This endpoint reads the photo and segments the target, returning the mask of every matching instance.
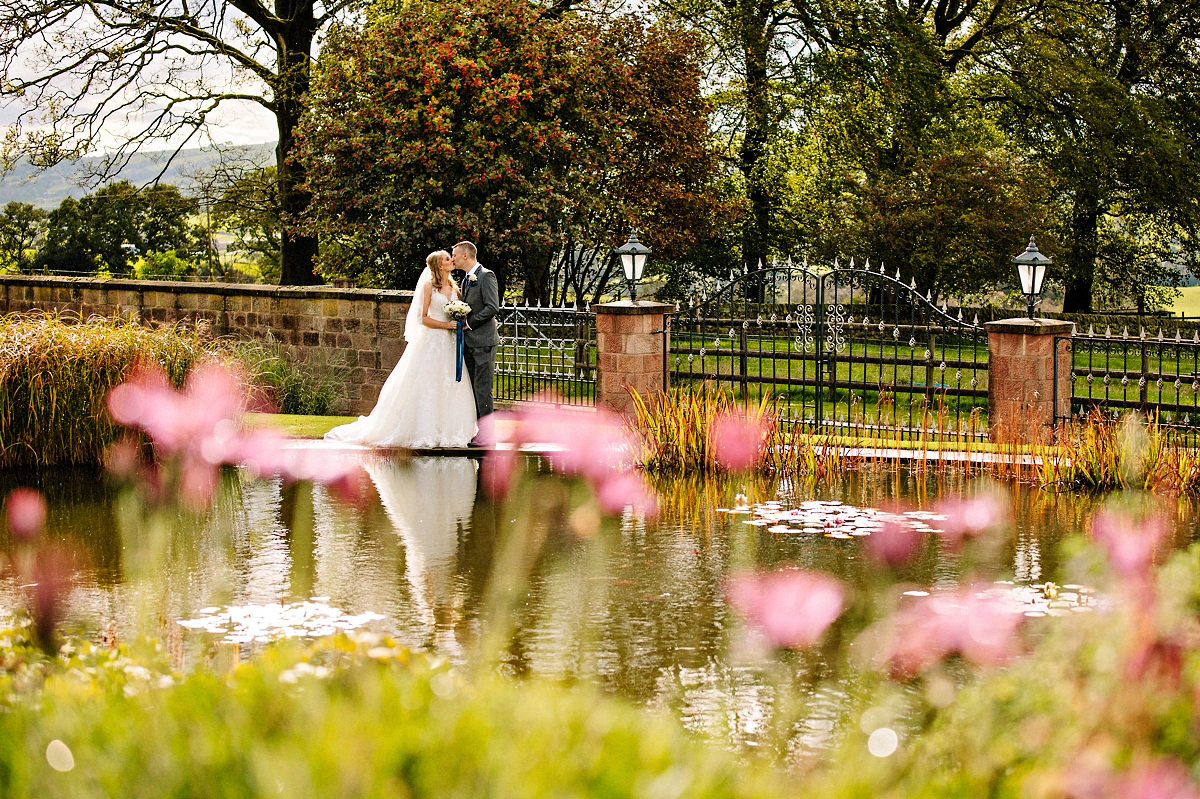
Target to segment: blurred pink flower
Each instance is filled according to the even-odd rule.
[[[37,536],[43,529],[47,514],[47,508],[43,496],[34,489],[19,487],[10,492],[7,499],[7,524],[14,537],[20,539],[30,539]]]
[[[763,423],[735,414],[720,414],[714,419],[710,432],[710,443],[715,460],[723,468],[729,471],[740,471],[752,468],[758,461],[760,448],[767,430]]]
[[[67,553],[55,547],[43,547],[38,552],[32,566],[32,573],[25,578],[29,580],[29,609],[34,625],[34,634],[40,646],[49,653],[56,648],[55,633],[62,617],[62,610],[73,579],[71,560]]]
[[[1200,799],[1200,792],[1183,764],[1172,758],[1143,756],[1134,761],[1125,771],[1116,773],[1107,770],[1085,769],[1068,775],[1066,788],[1068,795],[1074,799]]]
[[[645,516],[650,517],[657,513],[657,498],[639,473],[629,471],[613,472],[596,486],[597,498],[604,511],[611,514],[619,514],[627,507],[631,507]]]
[[[501,499],[506,496],[511,487],[512,482],[518,463],[518,452],[514,449],[491,449],[487,454],[481,467],[482,473],[482,483],[485,491],[489,497],[494,500]]]
[[[1010,602],[980,594],[969,586],[957,591],[940,593],[925,597],[916,597],[891,618],[891,640],[885,652],[885,658],[894,673],[901,676],[912,676],[922,672],[934,663],[951,654],[959,654],[979,666],[999,665],[1018,653],[1019,640],[1016,634],[1024,619],[1019,607]]]
[[[175,390],[160,367],[138,367],[127,381],[111,390],[107,403],[115,421],[147,432],[160,454],[174,459],[178,498],[195,510],[211,501],[220,466],[243,465],[256,477],[279,476],[288,481],[310,481],[327,485],[336,496],[353,502],[365,495],[365,476],[356,460],[291,447],[287,438],[273,429],[246,430],[243,424],[249,390],[239,370],[214,361],[198,365],[189,375],[182,391]],[[136,462],[136,455],[114,449],[113,466],[121,470]]]
[[[1176,760],[1161,758],[1135,764],[1124,773],[1118,776],[1109,795],[1115,798],[1126,799],[1194,799],[1200,795],[1183,765]]]
[[[581,476],[588,481],[602,506],[608,513],[617,513],[631,505],[646,515],[652,515],[657,508],[653,492],[635,467],[637,446],[622,417],[608,409],[583,410],[566,408],[544,401],[524,405],[508,413],[490,415],[481,423],[479,437],[482,442],[495,445],[485,457],[483,477],[485,489],[493,499],[502,498],[509,490],[518,465],[518,449],[525,444],[536,443],[546,446],[546,457],[555,469],[564,474]]]
[[[1007,509],[997,496],[986,492],[969,497],[940,503],[937,507],[937,512],[945,515],[947,518],[938,523],[939,532],[948,543],[954,546],[959,545],[965,537],[977,536],[990,528],[1004,523],[1008,517]]]
[[[731,606],[774,647],[795,648],[813,645],[844,608],[844,589],[839,581],[823,573],[799,570],[764,573],[747,573],[731,577],[726,588],[726,595]]]
[[[1117,511],[1100,511],[1092,519],[1092,531],[1094,539],[1104,550],[1111,568],[1124,579],[1139,580],[1148,578],[1155,550],[1167,534],[1167,526],[1162,516],[1157,514],[1138,519]]]
[[[887,520],[881,527],[865,539],[867,555],[877,562],[889,567],[903,566],[911,561],[917,553],[924,536],[910,526]]]

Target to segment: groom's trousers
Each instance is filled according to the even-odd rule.
[[[496,346],[468,348],[464,349],[464,365],[471,379],[477,416],[481,418],[493,412],[493,385],[494,369]]]

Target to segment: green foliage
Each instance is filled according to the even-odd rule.
[[[283,226],[278,196],[278,183],[276,166],[248,170],[239,175],[222,191],[213,208],[213,221],[215,225],[234,234],[232,249],[253,255],[264,272],[272,272],[278,277],[282,231]]]
[[[1176,273],[1161,262],[1172,260],[1191,262],[1200,229],[1200,212],[1193,199],[1200,190],[1200,127],[1196,123],[1195,74],[1200,62],[1193,46],[1200,17],[1196,4],[1183,0],[1160,3],[1119,0],[1091,0],[1081,3],[1049,2],[1034,23],[1014,29],[990,78],[991,93],[1004,98],[1002,124],[1044,169],[1059,206],[1055,232],[1060,245],[1048,247],[1065,273],[1065,312],[1090,311],[1096,303],[1144,306],[1146,287],[1174,280]]]
[[[127,273],[136,254],[162,253],[173,251],[185,256],[197,252],[197,242],[188,220],[196,209],[195,201],[182,195],[176,187],[164,184],[140,190],[126,180],[106,185],[79,201],[69,198],[49,214],[45,243],[36,258],[36,267],[51,270],[92,271],[101,264],[117,276]]]
[[[0,463],[2,467],[67,464],[98,464],[118,433],[103,404],[110,389],[125,379],[138,359],[149,359],[161,365],[178,385],[194,363],[210,354],[207,344],[195,333],[172,327],[149,329],[131,320],[112,320],[94,317],[84,321],[56,316],[11,316],[0,318]]]
[[[282,345],[259,342],[236,342],[231,345],[232,351],[246,367],[248,381],[265,392],[267,403],[280,413],[315,416],[327,416],[341,397],[341,387],[345,381],[347,370],[316,355],[307,364],[299,365],[292,363]]]
[[[179,257],[173,249],[162,253],[148,253],[134,264],[134,276],[140,279],[162,279],[177,280],[196,274],[196,265],[192,262]]]
[[[43,235],[45,222],[48,216],[47,212],[30,204],[17,202],[8,202],[0,213],[0,268],[10,268],[19,271],[27,271],[32,265],[32,255],[39,238]]]
[[[167,797],[199,796],[410,797],[582,797],[686,796],[695,799],[781,795],[778,782],[766,771],[739,764],[734,756],[697,743],[666,717],[629,707],[586,689],[484,678],[472,682],[430,658],[415,656],[387,641],[370,646],[335,638],[304,649],[282,644],[224,675],[203,671],[184,676],[167,668],[161,655],[81,648],[47,662],[10,630],[4,671],[0,675],[7,710],[0,718],[0,792],[7,796],[69,795],[77,799],[123,795]],[[75,767],[61,774],[48,767],[47,745],[55,739],[69,747]]]

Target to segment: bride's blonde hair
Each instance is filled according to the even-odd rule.
[[[437,250],[430,253],[426,259],[426,264],[430,271],[431,275],[431,282],[435,290],[441,291],[446,285],[443,281],[443,277],[441,272],[437,267],[438,262],[442,257],[451,258],[450,254],[444,250]],[[449,277],[448,270],[445,279],[454,285],[453,279]]]

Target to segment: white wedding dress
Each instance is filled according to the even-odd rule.
[[[385,382],[375,406],[368,416],[330,430],[324,437],[329,440],[382,447],[400,447],[414,449],[465,447],[477,432],[474,398],[470,379],[464,367],[461,381],[456,381],[456,337],[454,331],[430,328],[420,323],[420,310],[414,307],[406,322],[405,336],[407,344],[399,361]],[[429,313],[435,320],[448,321],[444,308],[451,299],[435,289],[432,294]],[[414,293],[414,306],[418,306],[422,288],[430,276],[427,268]]]

